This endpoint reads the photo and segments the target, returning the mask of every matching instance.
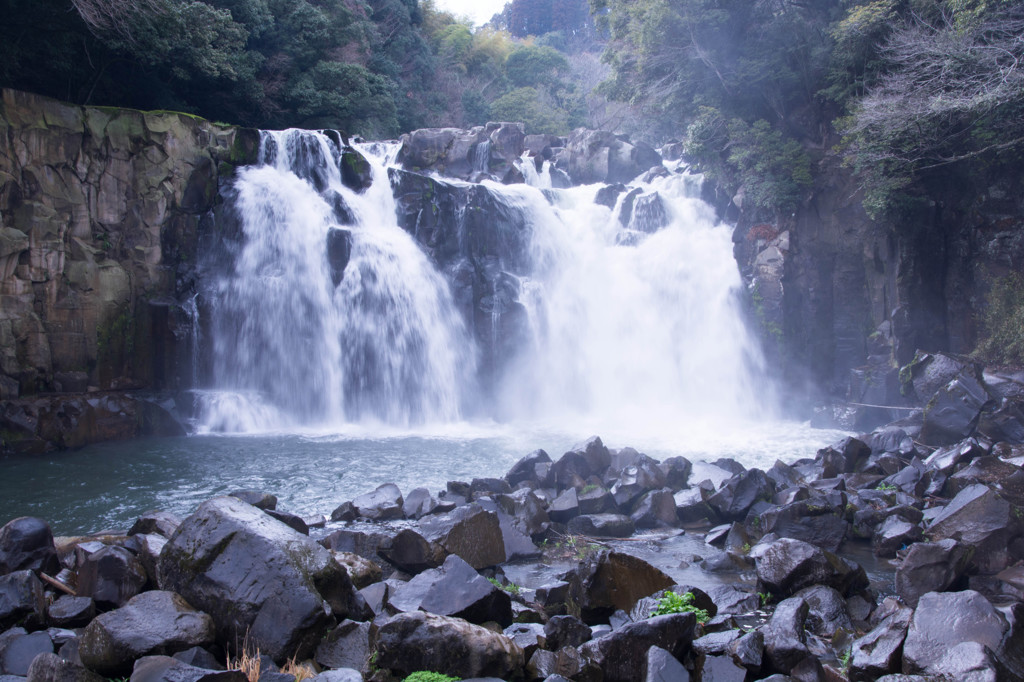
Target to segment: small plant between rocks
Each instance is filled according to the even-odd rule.
[[[461,678],[453,677],[440,673],[428,671],[417,671],[404,678],[404,682],[460,682]]]
[[[692,592],[688,592],[681,594],[669,591],[664,594],[655,610],[651,613],[651,617],[677,613],[694,613],[697,622],[702,624],[707,622],[709,618],[709,614],[707,610],[699,608],[693,604],[694,596]]]

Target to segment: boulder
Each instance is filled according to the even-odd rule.
[[[919,525],[910,522],[898,516],[889,516],[876,528],[872,536],[872,543],[873,551],[877,556],[886,557],[895,557],[898,550],[905,548],[923,539],[923,533]]]
[[[420,612],[398,614],[380,627],[374,647],[375,663],[380,669],[388,670],[393,675],[403,677],[417,670],[428,670],[463,678],[490,676],[506,679],[518,676],[525,664],[523,650],[506,636],[467,622],[461,619]]]
[[[135,596],[124,607],[99,615],[85,629],[81,638],[79,652],[83,664],[88,668],[108,677],[122,676],[130,672],[134,660],[149,655],[169,655],[197,646],[206,646],[214,642],[215,633],[213,621],[207,614],[194,610],[179,594],[163,591],[151,591]]]
[[[252,644],[277,662],[294,655],[302,658],[311,654],[335,618],[343,618],[364,608],[347,574],[326,549],[259,510],[232,497],[220,497],[203,503],[193,515],[185,519],[163,550],[159,565],[163,589],[176,591],[190,603],[213,617],[220,643],[234,644],[247,637]]]
[[[383,577],[381,567],[372,561],[353,553],[347,552],[332,552],[334,559],[345,569],[351,580],[355,589],[359,590],[371,584],[381,581]]]
[[[8,628],[18,623],[23,623],[27,625],[40,625],[45,622],[45,607],[43,586],[32,570],[26,569],[0,576],[0,630]]]
[[[737,663],[753,673],[761,670],[764,653],[764,633],[760,630],[755,630],[745,634],[728,645],[727,652],[733,659]]]
[[[109,545],[100,550],[90,554],[79,568],[77,590],[78,594],[91,597],[101,608],[120,607],[141,592],[148,579],[145,569],[138,557],[128,550],[116,545]]]
[[[402,508],[404,500],[398,487],[389,482],[378,487],[372,492],[355,497],[352,501],[358,515],[363,518],[379,521],[404,518]]]
[[[714,511],[706,502],[706,491],[700,487],[693,487],[677,492],[674,496],[674,502],[676,506],[676,515],[682,525],[704,523],[717,517]]]
[[[437,500],[430,492],[427,488],[420,487],[411,491],[404,499],[402,510],[405,517],[411,519],[418,519],[436,512],[439,505]]]
[[[915,608],[919,599],[924,594],[930,592],[942,592],[958,584],[964,576],[974,553],[974,548],[950,539],[946,539],[932,543],[913,543],[895,571],[895,590],[903,601]]]
[[[485,511],[477,504],[470,504],[458,508],[447,514],[428,517],[420,520],[420,529],[425,539],[444,548],[448,553],[458,555],[475,569],[479,569],[499,564],[507,559],[499,521],[495,513]]]
[[[56,627],[65,628],[84,627],[96,616],[96,609],[94,601],[88,597],[79,597],[68,595],[62,595],[47,608],[48,623]]]
[[[643,143],[631,144],[610,132],[579,129],[572,133],[566,143],[566,153],[568,157],[568,172],[573,181],[578,184],[590,184],[599,182],[612,183],[628,182],[653,166],[661,165],[661,158],[654,149]]]
[[[673,494],[670,489],[665,488],[660,490],[652,491],[645,494],[634,504],[630,517],[637,528],[673,527],[678,525],[678,518]]]
[[[168,539],[181,523],[181,518],[171,513],[158,510],[146,512],[135,521],[128,532],[129,537],[140,534],[156,534]]]
[[[52,653],[45,653],[37,656],[32,662],[28,669],[27,678],[28,682],[105,682],[105,678],[71,661]]]
[[[570,487],[553,500],[548,507],[548,513],[551,520],[560,523],[566,523],[580,514],[579,502],[576,488]]]
[[[522,649],[527,660],[533,655],[536,650],[544,648],[546,644],[545,629],[544,625],[537,623],[516,623],[504,629],[504,634],[513,640]]]
[[[645,682],[689,682],[690,678],[689,673],[679,660],[666,650],[657,646],[652,646],[647,653],[645,676],[641,679]]]
[[[616,504],[622,509],[629,509],[646,493],[664,488],[666,479],[657,462],[650,457],[637,453],[620,471],[617,480],[610,490]]]
[[[548,680],[554,677],[564,679],[580,680],[593,679],[586,674],[592,672],[594,666],[584,659],[576,648],[564,647],[555,651],[539,649],[532,654],[528,662],[526,671],[530,678]],[[584,670],[589,667],[592,668],[585,674]]]
[[[901,668],[902,650],[908,627],[914,610],[905,606],[898,606],[896,611],[885,618],[869,632],[854,642],[850,658],[851,679],[874,679],[880,676],[898,672]]]
[[[407,612],[420,610],[439,615],[457,617],[472,623],[481,624],[491,621],[497,622],[504,627],[510,626],[513,620],[509,595],[477,573],[475,569],[457,555],[449,555],[441,567],[424,571],[397,589],[389,598],[389,604],[398,611]]]
[[[267,492],[249,489],[240,489],[227,494],[249,504],[265,511],[270,510],[276,510],[278,501],[276,496]]]
[[[755,557],[759,591],[770,592],[777,597],[786,597],[806,587],[819,584],[832,587],[845,596],[868,586],[868,580],[863,568],[856,564],[815,546],[798,540],[782,538],[773,542]]]
[[[568,522],[567,527],[568,534],[583,535],[595,537],[616,537],[620,538],[629,537],[635,532],[635,526],[630,517],[619,514],[589,514],[575,517]]]
[[[639,558],[609,550],[603,550],[590,556],[575,569],[564,575],[563,579],[570,584],[570,596],[580,610],[581,617],[588,625],[606,621],[608,617],[617,610],[630,611],[640,599],[672,586],[676,583],[665,573]]]
[[[0,530],[0,575],[23,570],[30,570],[54,575],[60,568],[51,530],[48,524],[41,519],[33,517],[20,517],[7,522]]]
[[[644,678],[644,672],[648,651],[655,646],[663,649],[678,660],[682,660],[689,652],[694,636],[696,620],[692,613],[678,613],[654,617],[640,622],[630,623],[599,638],[583,644],[579,649],[584,656],[603,670],[605,682],[641,682]]]
[[[982,484],[975,484],[964,489],[953,498],[931,522],[926,528],[925,534],[934,540],[952,539],[974,548],[973,564],[983,573],[997,573],[1009,564],[1008,547],[1014,538],[1021,534],[1022,522],[1013,511],[1013,507],[1001,495]]]
[[[708,505],[718,513],[724,519],[734,521],[742,520],[753,505],[759,500],[770,501],[775,492],[774,483],[764,472],[758,469],[753,469],[736,474],[732,477],[714,494],[707,499]]]
[[[429,541],[413,529],[406,528],[401,530],[393,536],[388,544],[380,547],[377,551],[379,555],[401,570],[414,575],[428,569],[440,566],[449,554],[439,543]]]
[[[555,652],[564,647],[578,647],[592,638],[591,628],[580,619],[572,615],[557,615],[551,617],[544,626],[543,630],[546,641],[545,648]]]
[[[711,680],[715,682],[744,682],[748,671],[737,663],[729,656],[717,656],[713,655],[704,657],[698,667],[702,680]]]
[[[920,436],[923,442],[930,445],[948,445],[957,442],[974,434],[983,411],[993,402],[982,383],[972,377],[962,374],[937,391],[929,400],[924,412],[924,422]]]
[[[851,525],[842,517],[842,508],[837,509],[827,501],[819,498],[810,498],[773,508],[759,515],[761,533],[774,533],[780,537],[796,539],[835,552],[847,537]]]
[[[600,485],[592,484],[586,486],[576,494],[580,513],[585,515],[594,514],[614,513],[619,510],[612,495],[609,490]]]
[[[504,507],[489,497],[479,497],[477,502],[483,509],[496,515],[498,519],[506,560],[513,561],[540,556],[541,551],[534,543],[530,535],[522,530],[520,520],[506,513]]]
[[[540,464],[550,464],[552,460],[544,450],[538,449],[517,461],[505,475],[505,479],[511,487],[515,487],[522,483],[530,481],[539,481],[536,467]]]
[[[27,634],[23,629],[18,628],[7,632],[0,636],[0,674],[25,677],[34,658],[41,654],[52,654],[54,650],[54,643],[45,631],[39,631]]]
[[[136,661],[129,679],[130,682],[250,682],[242,670],[215,671],[191,665],[168,656],[155,655],[141,658]]]
[[[777,605],[768,624],[761,629],[764,636],[765,651],[773,669],[787,675],[799,664],[810,655],[805,630],[805,624],[809,611],[808,603],[797,596],[784,600]]]
[[[984,662],[987,656],[994,658],[987,661],[988,668],[994,668],[994,663],[1006,655],[1008,646],[1020,646],[1006,640],[1010,629],[1005,617],[995,609],[989,601],[974,590],[951,593],[929,593],[922,595],[910,623],[903,649],[903,672],[911,674],[944,675],[957,679],[965,679],[967,673],[972,672],[979,658]],[[988,649],[981,657],[981,647]],[[965,644],[976,645],[961,648]],[[1024,672],[1018,668],[1016,674]]]
[[[820,585],[815,585],[799,591],[795,596],[804,600],[808,605],[807,628],[814,634],[825,639],[830,639],[840,631],[854,633],[854,627],[848,612],[846,601],[840,593],[832,588]]]
[[[330,632],[326,638],[319,645],[315,654],[315,661],[320,665],[327,668],[352,668],[360,671],[364,666],[370,654],[370,644],[371,624],[367,622],[357,622],[346,619]]]

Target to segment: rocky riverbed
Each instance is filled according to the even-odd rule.
[[[523,457],[502,477],[449,482],[445,491],[401,490],[390,483],[340,504],[328,518],[304,519],[277,508],[273,494],[249,490],[209,500],[184,520],[158,510],[140,517],[124,534],[55,539],[44,519],[11,519],[0,532],[0,680],[93,682],[109,679],[291,682],[311,675],[321,682],[400,680],[420,669],[469,679],[614,681],[697,680],[1024,680],[1024,450],[1015,380],[998,381],[961,357],[923,354],[904,379],[927,403],[908,418],[822,449],[815,457],[754,470],[728,459],[696,466],[681,456],[659,462],[631,448],[610,451],[596,436],[554,458],[540,449]],[[893,571],[871,580],[863,564],[866,551]]]

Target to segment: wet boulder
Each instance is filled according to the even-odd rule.
[[[694,636],[696,620],[692,613],[678,613],[659,616],[625,625],[597,639],[592,640],[579,647],[582,655],[603,670],[605,682],[638,682],[643,680],[647,655],[651,647],[659,647],[678,660],[682,660],[690,650]]]
[[[345,620],[332,630],[316,649],[315,659],[318,664],[327,668],[349,668],[361,670],[370,654],[370,636],[371,624],[367,622],[362,623],[349,620]]]
[[[634,505],[630,517],[637,528],[673,527],[678,525],[678,518],[674,498],[671,489],[665,488],[644,494]]]
[[[28,625],[41,624],[45,621],[45,604],[42,584],[33,571],[26,569],[0,576],[0,630],[8,628],[19,623],[24,623]]]
[[[546,642],[544,647],[555,652],[563,647],[578,647],[592,638],[592,630],[581,619],[571,615],[557,615],[550,618],[544,626],[543,630]]]
[[[632,214],[627,228],[649,234],[657,231],[669,224],[669,217],[663,201],[657,191],[639,195],[634,201]]]
[[[425,539],[442,547],[450,554],[458,555],[475,569],[479,569],[499,564],[506,560],[505,548],[499,520],[495,513],[486,511],[476,504],[470,504],[458,508],[448,514],[426,517],[420,521],[420,530]]]
[[[356,192],[362,193],[371,186],[373,178],[373,170],[368,160],[357,150],[348,144],[342,148],[339,163],[339,167],[342,184]]]
[[[375,664],[380,668],[402,678],[417,670],[428,670],[465,679],[490,676],[504,679],[517,678],[525,664],[523,650],[506,636],[467,622],[461,619],[420,612],[398,614],[380,627],[372,655],[376,654]]]
[[[810,656],[805,629],[805,624],[809,611],[808,603],[797,596],[784,600],[778,604],[768,624],[761,629],[764,636],[765,650],[772,669],[788,675],[798,665]]]
[[[499,495],[494,497],[495,501],[505,513],[512,517],[512,525],[518,530],[532,538],[544,534],[550,526],[550,518],[544,503],[533,491],[525,489],[519,489],[508,495]]]
[[[626,191],[626,186],[620,182],[602,186],[597,192],[594,199],[594,203],[605,206],[610,209],[614,209],[616,203],[619,195]]]
[[[44,653],[35,657],[29,667],[27,674],[27,680],[31,682],[105,682],[106,678],[99,675],[70,660],[65,659],[55,653]]]
[[[162,551],[159,566],[162,581],[161,588],[179,593],[193,606],[207,613],[214,619],[219,642],[231,644],[245,637],[276,662],[297,654],[300,658],[310,654],[334,620],[362,610],[365,605],[357,594],[344,568],[338,564],[328,550],[257,509],[232,497],[220,497],[203,503],[196,512],[185,520]]]
[[[592,673],[594,666],[584,659],[576,648],[564,647],[553,651],[539,649],[533,652],[527,664],[526,673],[531,679],[556,680],[563,679],[582,680],[593,679],[588,674]],[[592,670],[585,672],[589,665]]]
[[[760,514],[760,530],[765,533],[774,533],[780,537],[791,538],[812,544],[833,552],[838,549],[849,533],[850,525],[842,515],[842,506],[836,508],[826,500],[818,498],[811,498],[772,508]]]
[[[145,513],[135,521],[128,532],[129,537],[141,534],[156,534],[168,539],[182,522],[179,516],[164,511],[154,510]]]
[[[439,567],[448,556],[448,552],[438,543],[429,541],[413,529],[405,528],[395,534],[386,545],[382,545],[378,550],[378,554],[400,570],[415,575],[425,570]]]
[[[873,552],[878,556],[885,557],[895,557],[898,550],[923,540],[923,534],[919,525],[909,522],[898,516],[889,516],[875,530],[872,537]]]
[[[353,498],[352,503],[359,517],[378,521],[398,519],[403,518],[402,506],[404,501],[401,492],[398,487],[391,483],[387,483],[380,486],[373,491]]]
[[[979,667],[992,669],[1011,661],[1016,654],[1012,648],[1020,646],[1009,637],[1010,627],[1005,617],[986,599],[974,590],[948,593],[929,593],[922,595],[910,623],[903,649],[903,669],[905,673],[944,676],[953,679],[962,679]],[[1014,673],[1019,676],[1024,670],[1017,668]]]
[[[538,465],[550,465],[552,461],[550,457],[544,450],[538,449],[517,461],[505,475],[505,479],[512,488],[517,486],[521,483],[533,481],[539,482],[546,478],[546,470],[542,474],[537,470]]]
[[[774,541],[755,555],[757,577],[760,591],[769,592],[778,597],[791,595],[807,586],[822,585],[832,587],[845,596],[868,586],[868,581],[864,569],[855,563],[813,545],[797,540],[782,538]]]
[[[54,650],[54,644],[47,632],[43,631],[28,633],[21,628],[14,628],[0,636],[0,674],[23,677],[27,675],[30,665],[35,657],[42,654],[52,654]]]
[[[971,377],[964,375],[960,375],[935,393],[925,407],[923,424],[920,437],[923,442],[930,445],[947,445],[955,443],[974,434],[983,411],[993,402],[982,383]]]
[[[96,609],[94,601],[88,597],[78,597],[70,595],[62,595],[50,605],[47,611],[48,623],[54,626],[64,628],[84,627],[96,616]]]
[[[608,616],[620,609],[628,613],[640,599],[674,585],[674,581],[659,569],[636,557],[613,551],[603,550],[590,556],[575,569],[562,577],[570,584],[570,596],[579,607],[582,619],[590,625],[606,621]]]
[[[901,671],[903,644],[914,609],[904,606],[898,606],[895,612],[890,614],[871,630],[854,642],[850,658],[851,679],[874,679],[881,676]]]
[[[471,566],[457,555],[450,555],[441,567],[422,572],[398,588],[389,598],[389,604],[398,611],[407,612],[420,610],[439,615],[457,617],[479,625],[492,620],[507,628],[513,621],[509,595],[482,576]]]
[[[616,537],[620,538],[629,537],[635,532],[634,522],[627,516],[619,514],[590,514],[574,517],[567,525],[567,530],[570,534],[597,537]]]
[[[125,675],[130,672],[134,660],[149,655],[168,655],[197,646],[206,646],[213,643],[215,635],[213,621],[207,614],[194,610],[179,594],[163,591],[151,591],[136,596],[122,607],[100,615],[87,626],[80,641],[79,654],[84,665],[90,669],[109,677]]]
[[[120,607],[141,592],[148,579],[144,566],[136,555],[121,546],[109,545],[89,555],[78,570],[78,594],[90,597],[102,608]]]
[[[350,230],[332,227],[328,229],[326,240],[326,256],[332,283],[336,288],[343,280],[345,270],[351,258],[352,246],[352,234]]]
[[[764,472],[758,469],[751,469],[734,475],[714,494],[707,499],[707,504],[723,518],[732,521],[738,521],[743,519],[754,504],[759,500],[770,501],[775,492],[774,483]]]
[[[622,138],[610,132],[579,129],[572,133],[566,143],[565,152],[568,159],[568,172],[574,182],[580,184],[628,182],[650,168],[661,164],[661,158],[654,149],[643,143],[631,144]]]
[[[716,512],[706,503],[707,491],[698,486],[679,491],[673,496],[678,520],[682,525],[697,524],[705,523],[713,519],[717,519]]]
[[[978,382],[982,380],[981,365],[963,356],[946,353],[929,353],[918,350],[912,361],[900,370],[900,376],[903,392],[916,396],[920,404],[927,403],[938,391],[960,377],[965,377]]]
[[[895,592],[910,606],[916,606],[921,596],[929,592],[942,592],[960,583],[965,575],[974,552],[974,548],[951,539],[946,539],[935,542],[912,544],[896,570],[895,577]]]
[[[1022,521],[1014,511],[1014,507],[995,491],[982,484],[975,484],[964,489],[953,498],[931,522],[925,530],[926,535],[935,540],[953,539],[973,547],[975,551],[973,562],[982,573],[997,573],[1009,564],[1008,548],[1013,540],[1021,534]]]
[[[0,575],[25,570],[55,574],[60,568],[51,530],[48,524],[41,519],[33,517],[20,517],[7,522],[0,530]]]
[[[130,682],[249,682],[247,677],[243,671],[239,670],[215,671],[189,664],[169,656],[155,655],[141,658],[136,661],[130,677]]]
[[[539,556],[541,552],[528,534],[521,527],[518,519],[506,513],[505,507],[489,497],[481,497],[477,501],[481,508],[496,515],[498,519],[505,552],[506,560],[511,561]]]
[[[402,509],[405,517],[409,519],[419,519],[434,513],[438,510],[439,504],[437,500],[430,492],[427,488],[421,487],[411,491],[405,496]]]
[[[380,566],[372,561],[353,553],[345,552],[331,552],[334,559],[345,569],[351,580],[356,590],[361,589],[371,584],[378,582],[383,579],[382,570]]]
[[[551,520],[560,523],[567,523],[580,514],[578,495],[575,488],[570,487],[555,498],[548,507],[548,514]]]

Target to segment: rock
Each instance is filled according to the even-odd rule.
[[[63,628],[84,627],[96,616],[96,609],[94,601],[88,597],[77,597],[69,595],[62,595],[47,608],[48,622],[54,626]]]
[[[960,374],[932,396],[925,409],[924,420],[920,437],[923,442],[930,445],[948,445],[957,442],[974,434],[981,416],[982,411],[992,403],[991,397],[980,382],[973,378],[964,374]]]
[[[8,628],[18,623],[24,623],[28,625],[41,624],[45,622],[45,607],[43,591],[43,586],[32,570],[26,569],[0,576],[0,630]]]
[[[611,493],[605,487],[598,485],[588,485],[576,494],[580,513],[585,515],[594,514],[614,513],[618,511],[618,508]]]
[[[694,653],[700,655],[719,655],[725,653],[729,645],[744,635],[741,631],[733,629],[719,632],[715,632],[709,633],[693,641],[692,648]]]
[[[610,209],[614,209],[619,195],[626,191],[626,186],[621,183],[603,185],[597,192],[594,199],[594,203],[605,206]]]
[[[420,612],[399,614],[380,627],[374,648],[377,667],[403,677],[417,670],[427,670],[464,678],[491,676],[507,679],[518,675],[525,664],[522,649],[506,636],[459,619]]]
[[[761,670],[764,653],[764,633],[760,630],[755,630],[745,634],[728,645],[727,652],[735,662],[744,667],[752,673]]]
[[[582,535],[596,537],[616,537],[621,538],[630,537],[635,531],[635,526],[630,517],[619,514],[592,514],[577,516],[569,521],[566,528],[568,533],[576,535]]]
[[[588,665],[576,648],[564,647],[555,651],[539,649],[532,654],[527,665],[527,674],[534,679],[548,679],[553,676],[572,679],[588,679],[580,675]]]
[[[404,501],[401,493],[398,487],[391,483],[387,483],[376,488],[374,492],[358,496],[351,501],[360,517],[379,521],[403,518],[402,506]]]
[[[277,497],[271,494],[266,492],[248,489],[241,489],[227,494],[264,511],[271,510],[276,510],[278,501]]]
[[[219,642],[233,643],[245,637],[277,662],[291,656],[306,657],[311,653],[335,618],[344,618],[365,608],[347,574],[326,549],[255,508],[231,497],[220,497],[203,503],[196,512],[185,520],[165,547],[160,558],[161,588],[178,592],[192,605],[213,617]]]
[[[684,457],[676,456],[665,460],[659,465],[665,476],[665,485],[674,491],[678,491],[688,487],[688,483],[692,470],[692,463]]]
[[[438,508],[438,502],[428,489],[420,487],[413,490],[405,496],[402,509],[405,518],[414,519],[418,519],[436,512]]]
[[[321,642],[316,651],[315,658],[316,662],[322,666],[329,668],[350,668],[361,670],[369,657],[370,645],[371,624],[366,622],[361,623],[349,620],[345,620],[330,632],[325,640]]]
[[[149,655],[169,655],[196,646],[205,646],[213,643],[215,635],[213,620],[206,614],[196,611],[179,594],[163,591],[150,591],[134,597],[125,606],[100,615],[87,626],[81,638],[79,653],[83,664],[88,668],[109,677],[120,676],[130,672],[134,660]]]
[[[665,487],[665,477],[656,460],[641,454],[637,452],[622,469],[619,474],[618,479],[610,490],[616,504],[623,509],[630,509],[645,493]]]
[[[580,512],[577,492],[575,488],[570,487],[553,500],[548,508],[548,514],[552,521],[562,523],[566,523],[578,516]]]
[[[8,675],[27,676],[30,665],[35,657],[42,654],[53,654],[54,645],[48,634],[44,631],[30,633],[14,633],[10,632],[5,633],[0,643],[0,673]]]
[[[760,515],[760,528],[763,533],[774,533],[780,537],[795,539],[818,546],[829,551],[836,552],[847,536],[850,526],[839,511],[826,501],[818,498],[798,501],[768,510]]]
[[[579,606],[582,620],[589,624],[605,622],[608,616],[620,609],[628,613],[640,599],[674,585],[674,581],[663,572],[639,558],[613,551],[603,550],[590,556],[574,570],[562,577],[570,584],[570,597]]]
[[[708,589],[708,595],[716,606],[717,615],[735,615],[748,613],[758,609],[761,605],[759,595],[748,592],[742,591],[731,585],[719,585]]]
[[[896,611],[884,619],[869,632],[855,642],[852,648],[850,659],[850,668],[853,679],[871,679],[890,673],[899,672],[901,665],[903,644],[910,621],[913,614],[913,609],[900,605]]]
[[[629,144],[610,132],[579,129],[571,134],[566,144],[566,153],[568,157],[568,173],[575,183],[580,184],[628,182],[653,166],[660,165],[661,161],[656,151],[641,142],[636,145]]]
[[[635,503],[630,517],[637,528],[673,527],[679,524],[672,492],[668,487],[663,489],[646,493]]]
[[[358,193],[362,193],[371,186],[373,173],[370,163],[358,150],[346,144],[341,150],[339,162],[342,184]]]
[[[84,564],[79,567],[77,592],[83,596],[89,596],[102,608],[120,607],[141,592],[148,579],[146,572],[140,560],[132,553],[120,546],[110,545],[88,556]]]
[[[207,649],[197,646],[172,654],[173,658],[189,665],[210,670],[225,670],[225,667]]]
[[[474,478],[470,484],[470,492],[472,500],[484,496],[490,496],[496,494],[508,494],[512,492],[510,486],[504,479],[492,478]]]
[[[34,659],[28,669],[27,680],[31,682],[105,682],[105,678],[53,653],[44,653]]]
[[[705,501],[705,491],[699,487],[693,487],[679,492],[674,495],[677,517],[680,523],[684,525],[705,522],[711,519],[717,518],[715,512]]]
[[[265,513],[288,526],[297,532],[309,536],[309,527],[304,519],[297,515],[277,510],[265,510]]]
[[[583,644],[580,648],[581,654],[603,670],[605,682],[631,682],[643,680],[647,654],[653,645],[662,648],[678,660],[682,660],[689,651],[693,639],[696,622],[693,613],[680,613],[659,616],[639,622],[628,624],[600,638]]]
[[[868,586],[868,581],[864,569],[854,563],[805,542],[784,538],[773,542],[755,558],[759,591],[770,592],[777,597],[786,597],[806,587],[819,584],[832,587],[845,596]]]
[[[854,627],[847,610],[846,601],[840,593],[832,588],[820,585],[816,585],[800,590],[795,596],[803,599],[808,604],[809,610],[807,620],[807,627],[814,634],[825,639],[830,639],[840,631],[854,633]]]
[[[736,663],[731,657],[725,656],[706,656],[703,660],[700,670],[701,680],[710,680],[716,682],[744,682],[747,676],[747,670]]]
[[[895,572],[895,592],[910,606],[915,607],[923,594],[930,592],[942,592],[957,584],[966,572],[974,552],[973,548],[951,539],[947,539],[932,543],[913,543]]]
[[[683,665],[668,651],[658,646],[653,646],[647,651],[646,673],[642,680],[646,682],[689,682],[690,678],[689,673]]]
[[[984,646],[997,659],[1004,654],[1007,643],[1005,638],[1010,629],[1005,618],[979,593],[969,590],[955,593],[928,593],[921,596],[909,626],[903,648],[903,672],[913,674],[948,675],[956,679],[965,679],[964,674],[973,670],[981,652],[973,648],[958,649],[968,643]],[[992,661],[988,659],[988,667],[992,668]]]
[[[533,655],[536,650],[544,648],[546,644],[545,627],[539,623],[515,623],[504,630],[504,634],[510,638],[522,649],[527,660]]]
[[[354,521],[358,516],[358,512],[350,500],[342,503],[332,511],[331,517],[331,521],[338,522],[347,522]]]
[[[169,656],[156,655],[141,658],[136,661],[129,682],[249,682],[245,674],[240,670],[214,671],[190,665]]]
[[[649,234],[655,232],[669,224],[669,218],[663,202],[657,191],[639,195],[634,202],[632,214],[630,218],[628,228]]]
[[[543,631],[546,641],[545,648],[555,652],[564,647],[577,647],[591,639],[592,635],[590,627],[577,617],[570,615],[558,615],[552,617],[544,627]]]
[[[873,551],[877,556],[886,557],[895,557],[897,551],[922,540],[923,536],[920,526],[897,516],[889,516],[876,528],[872,538]]]
[[[954,539],[974,548],[973,562],[982,573],[997,573],[1009,564],[1007,548],[1013,539],[1021,534],[1022,520],[1014,515],[1010,504],[997,493],[983,484],[975,484],[964,489],[953,498],[931,522],[926,528],[925,534],[934,540]]]
[[[475,569],[479,569],[500,564],[506,560],[504,544],[499,521],[496,514],[483,510],[479,505],[471,504],[456,509],[448,514],[431,516],[421,520],[420,527],[424,538],[443,547],[448,553],[458,555]]]
[[[522,483],[529,481],[539,481],[536,467],[540,464],[551,464],[550,456],[543,450],[538,449],[517,461],[505,475],[505,479],[511,487],[515,487]]]
[[[20,517],[7,522],[0,530],[0,575],[23,570],[30,570],[55,575],[60,568],[51,530],[48,524],[41,519],[33,517]]]
[[[181,519],[177,516],[168,512],[156,510],[145,513],[136,520],[128,532],[129,537],[140,534],[156,534],[168,539],[181,523]]]
[[[504,550],[507,562],[540,556],[541,552],[532,540],[530,535],[522,530],[520,520],[506,513],[504,507],[489,497],[480,497],[477,501],[481,508],[496,515],[498,519],[501,534],[504,546]]]
[[[673,585],[670,589],[659,591],[638,601],[629,614],[632,621],[639,621],[649,618],[658,608],[662,599],[668,591],[679,595],[684,595],[689,592],[692,596],[692,606],[707,611],[709,618],[713,618],[718,613],[716,604],[708,594],[699,588],[691,585]]]
[[[331,552],[334,559],[345,569],[351,580],[355,589],[359,590],[371,584],[381,581],[383,577],[381,568],[376,563],[356,554],[348,552]]]
[[[389,599],[389,604],[400,611],[407,612],[420,610],[439,615],[456,617],[477,624],[493,621],[506,627],[512,624],[512,613],[509,595],[478,574],[472,566],[456,555],[450,555],[440,568],[424,571],[397,589]]]
[[[753,469],[735,475],[726,482],[718,492],[708,498],[707,502],[722,518],[733,521],[742,520],[753,505],[759,500],[770,501],[775,491],[773,482],[760,469]]]
[[[762,630],[767,655],[773,669],[788,674],[810,654],[804,629],[809,610],[807,603],[798,596],[783,600],[777,605],[769,622]]]

